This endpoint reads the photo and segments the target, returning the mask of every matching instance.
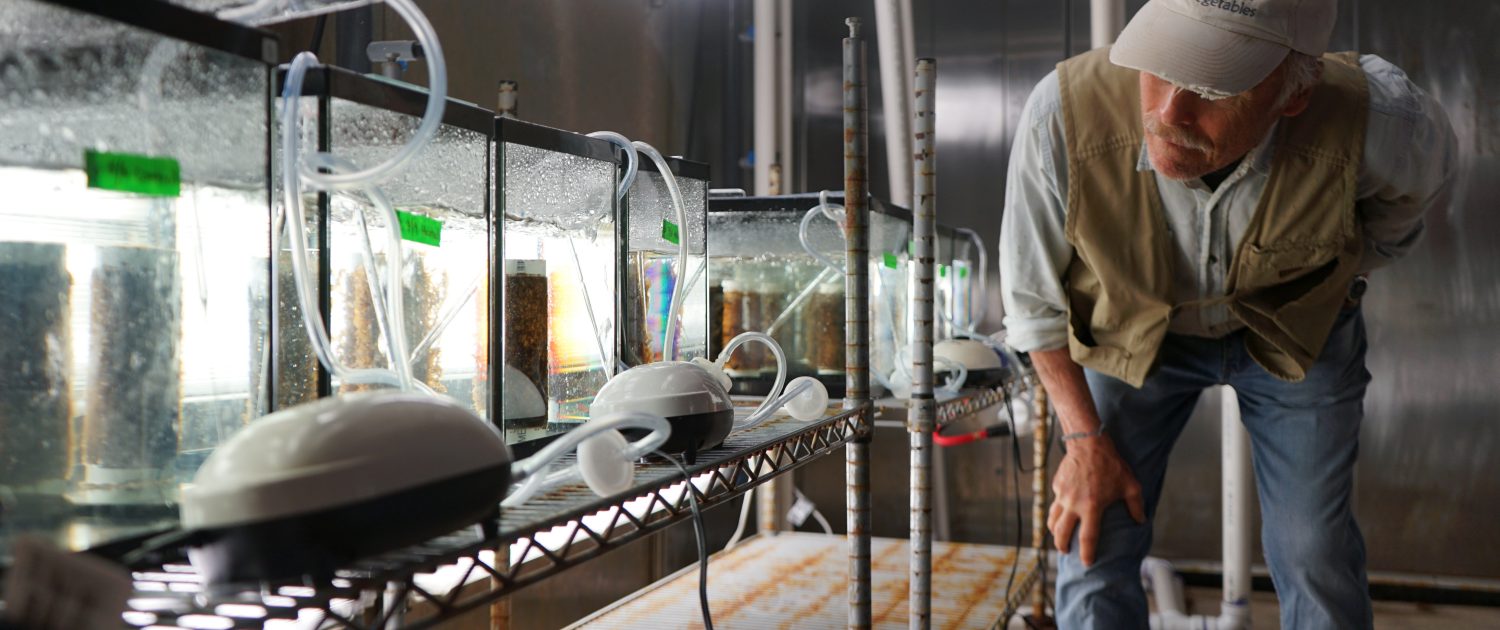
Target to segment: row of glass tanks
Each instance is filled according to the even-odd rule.
[[[0,323],[7,331],[0,359],[0,566],[16,533],[34,532],[74,550],[130,540],[173,525],[177,494],[210,452],[243,425],[280,408],[361,388],[333,379],[316,359],[296,296],[291,248],[281,227],[276,113],[280,106],[276,40],[268,34],[149,0],[115,4],[68,0],[7,0],[0,8],[0,175],[13,196],[0,210]],[[679,344],[685,357],[704,355],[707,346],[706,165],[673,159],[687,203],[688,221],[676,219],[660,173],[645,162],[627,199],[616,196],[624,160],[607,141],[496,116],[483,108],[449,99],[439,134],[407,171],[380,186],[397,209],[403,241],[402,282],[411,371],[421,384],[497,423],[522,454],[586,418],[591,397],[618,368],[660,358],[665,304],[677,279],[674,263],[685,238],[693,279]],[[387,366],[384,308],[373,303],[369,284],[389,256],[384,219],[359,195],[307,193],[308,268],[336,357],[349,368]],[[427,95],[414,85],[323,67],[308,74],[298,104],[305,144],[367,166],[388,156],[416,131]]]
[[[112,3],[79,0],[6,0],[0,7],[0,176],[12,197],[0,210],[0,324],[7,332],[0,354],[0,565],[16,533],[37,531],[74,550],[133,539],[174,524],[178,491],[212,450],[245,424],[283,407],[360,388],[334,380],[316,359],[296,296],[291,248],[279,219],[276,41],[272,36],[153,0]],[[708,166],[669,158],[685,203],[685,218],[675,213],[665,181],[652,160],[641,159],[633,187],[619,195],[624,159],[606,140],[510,119],[450,98],[439,134],[407,171],[380,187],[397,208],[403,240],[402,285],[410,367],[419,383],[497,423],[521,456],[586,419],[592,396],[615,372],[661,358],[672,291],[686,286],[677,359],[716,355],[723,343],[743,330],[770,330],[787,351],[792,375],[817,375],[839,396],[843,385],[843,279],[807,250],[842,265],[842,230],[830,219],[813,220],[803,248],[798,227],[817,196],[716,199],[710,209]],[[308,271],[338,360],[352,368],[388,365],[384,312],[368,286],[389,255],[385,220],[359,195],[307,194]],[[305,145],[369,166],[401,147],[418,126],[426,94],[416,86],[324,67],[309,73],[298,104]],[[909,328],[906,316],[911,216],[903,210],[877,202],[872,221],[872,362],[881,376],[898,378]],[[737,393],[764,393],[774,373],[773,359],[750,344],[729,363]],[[968,278],[951,231],[940,229],[940,276]],[[966,283],[940,282],[941,307],[964,325]]]
[[[789,362],[788,378],[811,375],[824,382],[833,397],[842,396],[845,384],[844,237],[838,214],[807,217],[823,201],[817,193],[764,197],[728,196],[711,198],[708,225],[710,260],[710,350],[714,357],[728,340],[748,329],[770,333],[782,347]],[[914,270],[910,248],[913,219],[910,211],[877,197],[870,197],[870,300],[872,385],[889,393],[909,383],[910,291]],[[977,252],[952,228],[939,224],[937,231],[936,339],[944,339],[972,326],[976,308],[978,271],[970,261]],[[738,394],[760,394],[771,389],[777,367],[769,352],[742,349],[725,364]],[[827,195],[828,205],[842,207],[842,192]]]

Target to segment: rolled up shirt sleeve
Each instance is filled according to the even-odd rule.
[[[1000,240],[1000,269],[1007,343],[1016,350],[1026,352],[1057,349],[1067,346],[1067,303],[1063,286],[1063,276],[1075,252],[1065,235],[1066,209],[1063,193],[1066,189],[1066,162],[1058,78],[1054,70],[1035,87],[1023,110],[1009,161]]]
[[[1362,226],[1365,242],[1361,271],[1369,271],[1383,267],[1406,255],[1424,233],[1424,216],[1428,211],[1446,209],[1451,200],[1457,169],[1456,138],[1445,112],[1436,100],[1412,83],[1403,71],[1378,56],[1364,55],[1360,62],[1368,77],[1371,95],[1370,114],[1363,165],[1359,177],[1357,210]]]

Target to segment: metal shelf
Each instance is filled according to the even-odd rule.
[[[1013,379],[993,388],[977,389],[965,389],[955,393],[940,391],[936,393],[937,405],[937,425],[943,426],[949,423],[991,408],[1004,403],[1006,387],[1010,387],[1012,397],[1016,396],[1016,390],[1023,385]],[[876,405],[883,414],[898,411],[902,414],[898,420],[905,422],[908,401],[891,397],[878,399]]]
[[[179,624],[197,627],[256,628],[268,621],[325,618],[339,628],[425,628],[485,605],[510,593],[692,517],[682,472],[670,463],[655,460],[637,467],[635,487],[614,497],[598,498],[581,483],[556,488],[519,507],[503,511],[498,536],[484,537],[472,527],[402,550],[361,561],[337,572],[328,583],[269,584],[236,592],[206,594],[199,576],[184,562],[165,565],[160,571],[136,572],[137,589],[125,621],[136,626]],[[687,466],[701,508],[726,502],[751,488],[801,466],[871,431],[869,407],[849,410],[830,409],[830,416],[810,424],[782,418],[730,436],[722,447],[701,453],[697,463]],[[382,597],[430,610],[431,614],[407,623],[380,614]],[[486,577],[492,588],[461,588]],[[496,549],[506,549],[510,561],[496,562]]]
[[[774,536],[757,536],[713,557],[710,567],[709,599],[716,629],[756,628],[843,629],[847,624],[847,604],[842,597],[848,572],[844,537],[802,533],[781,533]],[[1039,575],[1037,554],[1033,550],[991,545],[935,542],[933,548],[932,628],[983,628],[1022,605]],[[699,627],[700,611],[696,594],[698,579],[696,564],[591,615],[569,627],[593,630]],[[872,591],[875,595],[872,628],[908,628],[908,541],[900,539],[876,538],[872,540]],[[1017,572],[1009,594],[1005,591],[1013,566]]]

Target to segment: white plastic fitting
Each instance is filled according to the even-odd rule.
[[[808,376],[802,376],[791,381],[787,387],[787,392],[792,396],[783,403],[783,408],[795,419],[806,422],[820,418],[826,413],[829,403],[829,395],[826,387],[818,379]]]

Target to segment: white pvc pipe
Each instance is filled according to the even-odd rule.
[[[1248,626],[1248,601],[1251,591],[1251,567],[1252,537],[1255,525],[1252,519],[1252,503],[1255,491],[1252,485],[1252,459],[1248,435],[1242,423],[1237,395],[1232,388],[1225,386],[1222,390],[1222,472],[1223,564],[1224,582],[1223,601],[1226,607],[1236,605],[1244,610]]]
[[[777,160],[777,124],[776,29],[776,0],[755,0],[753,7],[753,108],[754,128],[753,143],[754,153],[754,193],[761,196],[770,194],[771,165]]]
[[[1254,494],[1252,460],[1249,438],[1242,424],[1237,396],[1232,388],[1226,386],[1221,389],[1222,507],[1223,589],[1220,612],[1218,616],[1185,615],[1181,583],[1167,561],[1148,557],[1142,566],[1142,574],[1149,583],[1159,612],[1151,615],[1150,623],[1152,630],[1244,630],[1251,627],[1250,612],[1252,535],[1255,525],[1251,518],[1252,500]]]
[[[1090,13],[1091,39],[1091,48],[1097,48],[1113,44],[1125,25],[1125,11],[1124,0],[1091,0]]]
[[[915,207],[912,195],[912,152],[910,122],[910,91],[907,75],[907,59],[911,56],[904,43],[904,28],[899,0],[875,0],[878,49],[878,61],[881,77],[883,116],[890,198],[897,203]]]
[[[778,194],[787,194],[795,191],[792,184],[793,168],[793,83],[795,72],[793,65],[793,19],[792,0],[778,0],[778,41],[777,52],[778,100],[777,117],[778,133],[776,162],[780,170]]]
[[[903,95],[912,95],[915,73],[916,54],[914,42],[914,33],[913,0],[899,0],[902,49],[902,59]]]

